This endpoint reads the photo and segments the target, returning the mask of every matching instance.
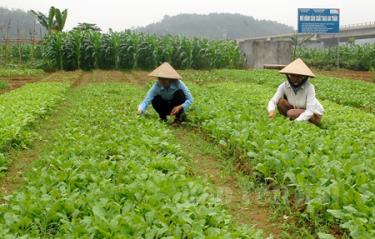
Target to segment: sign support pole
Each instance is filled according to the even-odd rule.
[[[340,37],[336,34],[337,41],[336,54],[336,65],[338,71],[340,68]]]

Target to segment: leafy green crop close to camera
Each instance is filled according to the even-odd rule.
[[[49,142],[46,149],[26,179],[25,186],[6,198],[6,203],[0,206],[0,238],[184,238],[262,238],[257,230],[235,227],[219,199],[206,184],[190,176],[181,149],[170,130],[156,119],[138,118],[133,112],[143,95],[143,89],[132,86],[113,84],[93,84],[72,93],[69,101],[70,107],[67,114],[53,132],[53,141]]]
[[[34,132],[26,129],[40,118],[47,113],[63,98],[69,84],[59,83],[33,83],[35,84],[30,84],[0,96],[0,167],[3,171],[7,162],[4,155],[4,152],[8,146],[12,146],[16,145],[21,146],[25,146],[29,140],[31,134]]]
[[[207,80],[218,83],[202,84],[209,75],[203,74],[201,82],[197,72],[185,72],[184,76],[202,85],[191,84],[191,89],[196,99],[190,117],[193,124],[203,128],[218,143],[227,151],[242,155],[252,167],[254,180],[280,189],[279,200],[286,201],[301,219],[306,220],[317,230],[324,225],[338,224],[354,238],[373,238],[375,234],[375,115],[351,107],[337,104],[327,100],[321,100],[326,112],[321,128],[305,123],[292,122],[280,116],[273,120],[268,119],[266,111],[267,104],[280,82],[280,78],[265,74],[262,78],[253,77],[263,82],[259,85],[241,80],[237,83],[229,82],[229,77],[212,76]],[[347,93],[338,91],[334,97],[344,98]],[[245,74],[257,76],[259,72],[248,72]]]

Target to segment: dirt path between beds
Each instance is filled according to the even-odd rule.
[[[22,185],[24,176],[32,167],[33,162],[38,159],[39,155],[43,152],[45,143],[51,140],[50,132],[56,128],[60,121],[62,116],[64,115],[69,107],[68,100],[64,100],[46,117],[35,123],[35,132],[37,132],[38,136],[27,149],[11,148],[5,153],[10,162],[6,171],[0,178],[0,202],[3,202],[2,196],[8,195]],[[54,73],[41,80],[50,82],[59,81],[67,81],[71,82],[71,87],[76,88],[84,85],[88,83],[92,77],[92,73],[84,73],[76,71],[78,72],[70,72],[64,75],[60,72]],[[69,96],[69,91],[67,94],[67,99]]]
[[[255,192],[248,192],[241,187],[230,168],[228,170],[228,162],[224,162],[223,158],[220,158],[220,153],[218,148],[211,143],[206,141],[198,134],[183,127],[173,129],[177,138],[184,151],[192,160],[192,173],[197,176],[207,179],[211,183],[218,189],[220,195],[236,223],[243,224],[251,226],[255,225],[259,229],[263,230],[266,236],[272,235],[275,238],[280,238],[281,231],[280,222],[272,222],[271,217],[272,213],[269,207],[266,203],[259,199],[259,195]]]

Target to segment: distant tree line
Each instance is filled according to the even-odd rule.
[[[202,37],[212,39],[234,39],[251,37],[287,33],[293,32],[293,28],[289,26],[273,21],[263,20],[258,20],[252,17],[239,14],[224,14],[214,13],[209,15],[189,14],[182,14],[175,16],[165,16],[162,21],[143,27],[137,28],[136,31],[153,34],[162,35],[166,35],[170,34],[175,35],[183,35],[189,37]]]
[[[32,13],[17,9],[18,10],[11,10],[6,8],[0,7],[0,39],[4,39],[8,36],[8,39],[14,39],[18,38],[23,39],[30,39],[34,35],[34,39],[39,39],[47,33],[47,30],[41,25],[39,23],[36,18]]]
[[[234,39],[286,33],[293,32],[293,28],[289,26],[273,21],[263,20],[258,20],[252,17],[239,14],[224,14],[214,13],[209,15],[189,14],[182,14],[175,16],[165,16],[162,21],[148,25],[144,27],[136,28],[135,31],[160,35],[182,35],[188,37],[201,37],[211,39]],[[9,9],[0,7],[0,39],[9,38],[17,38],[28,39],[33,35],[37,39],[49,32],[57,32],[63,30],[68,13],[66,9],[61,11],[57,8],[51,7],[47,14],[32,10],[27,12],[19,9]],[[101,29],[94,24],[90,23],[79,23],[75,29],[101,31]]]

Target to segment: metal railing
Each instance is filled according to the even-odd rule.
[[[352,30],[360,29],[375,28],[375,22],[364,22],[366,23],[361,23],[345,25],[340,28],[341,31],[345,31]]]

